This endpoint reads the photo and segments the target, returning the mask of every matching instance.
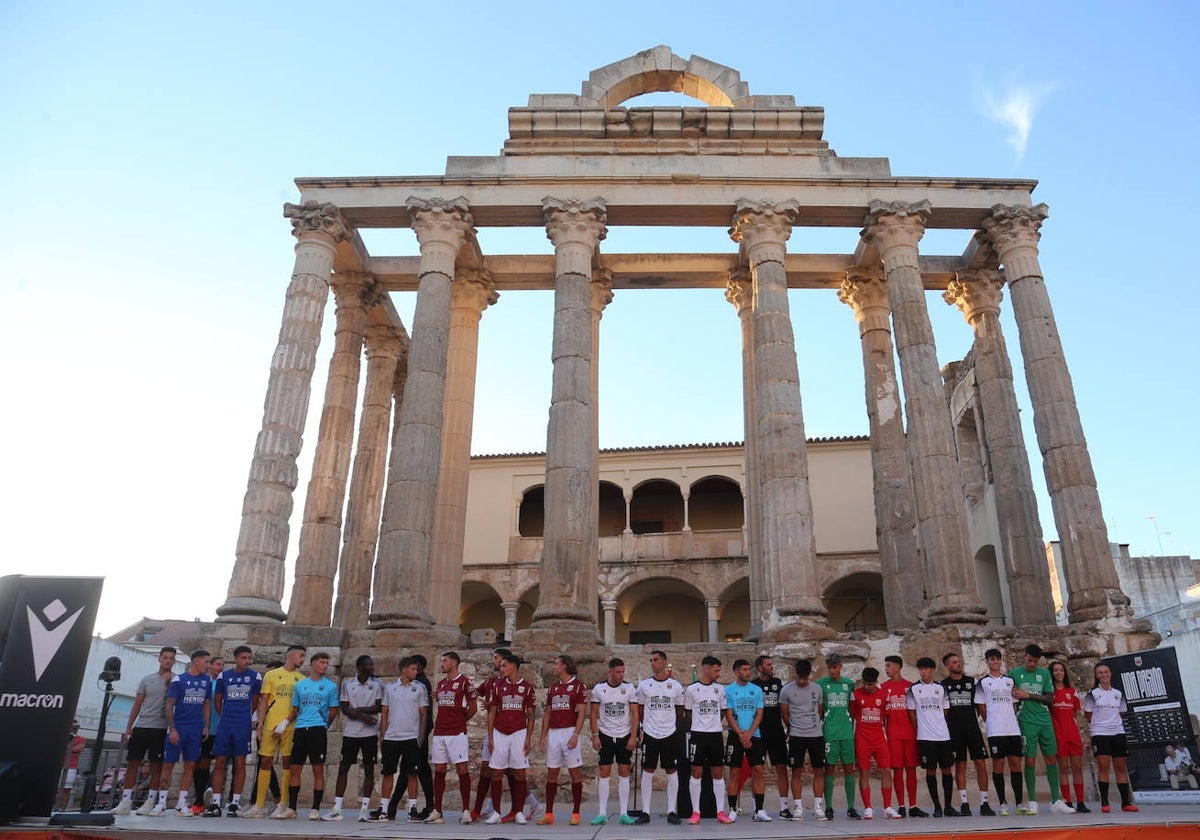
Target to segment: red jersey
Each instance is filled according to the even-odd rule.
[[[557,681],[549,689],[547,699],[547,706],[549,717],[549,727],[553,729],[560,728],[574,728],[577,723],[579,706],[587,704],[587,693],[585,683],[574,676],[568,682]]]
[[[907,692],[912,683],[902,677],[890,679],[880,684],[879,689],[885,697],[884,719],[888,738],[892,740],[916,740],[916,731],[912,723],[907,706]]]
[[[1050,710],[1052,725],[1058,739],[1064,742],[1073,742],[1081,740],[1075,713],[1081,709],[1081,701],[1073,687],[1055,688],[1052,704]]]
[[[488,708],[495,710],[493,725],[496,730],[504,734],[511,734],[527,728],[527,711],[535,706],[534,687],[522,678],[513,683],[505,679],[497,678],[492,687],[488,700]]]
[[[885,743],[884,720],[885,713],[889,699],[881,689],[868,693],[865,688],[857,688],[852,695],[850,705],[850,713],[855,723],[855,740],[876,744]]]
[[[438,683],[435,695],[437,709],[433,735],[455,735],[467,733],[467,714],[476,708],[477,698],[476,692],[469,679],[460,674],[453,678],[444,678]]]

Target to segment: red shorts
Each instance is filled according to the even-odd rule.
[[[1070,757],[1073,756],[1082,756],[1083,752],[1082,743],[1080,739],[1076,738],[1071,740],[1057,740],[1057,752],[1058,756]]]
[[[886,769],[891,767],[889,744],[885,741],[871,741],[856,739],[855,745],[856,749],[856,760],[858,767],[865,772],[870,768],[871,759],[874,758],[878,769]]]
[[[896,768],[915,768],[920,764],[916,739],[890,739],[888,743],[890,754],[889,766]]]

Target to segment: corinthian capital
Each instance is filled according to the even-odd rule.
[[[309,200],[300,205],[289,203],[284,204],[283,216],[291,221],[294,236],[298,238],[313,234],[323,234],[331,238],[336,242],[345,238],[347,229],[338,207],[331,203],[321,203],[314,200]]]
[[[1002,290],[1004,281],[1001,271],[992,269],[967,269],[957,273],[956,279],[951,281],[943,297],[947,304],[958,306],[968,323],[974,324],[978,318],[990,314],[998,317],[1003,296]]]
[[[915,248],[923,235],[931,206],[928,199],[913,203],[874,200],[870,202],[861,235],[869,241],[873,241],[882,253],[898,246],[909,246]]]
[[[548,237],[557,248],[567,245],[577,245],[586,247],[592,252],[606,236],[606,201],[602,198],[596,197],[586,201],[575,198],[560,199],[546,196],[542,202],[543,212]]]
[[[1024,246],[1036,249],[1040,238],[1040,227],[1048,215],[1048,207],[1044,202],[1031,207],[1008,205],[995,205],[992,209],[991,215],[982,221],[983,232],[1001,257],[1014,248]]]
[[[890,309],[886,282],[881,268],[854,266],[847,270],[846,275],[838,291],[838,299],[851,308],[860,326],[860,333],[873,329],[889,330]]]
[[[379,358],[394,364],[406,349],[408,343],[406,335],[391,325],[368,325],[364,331],[364,337],[368,359]]]
[[[591,307],[594,316],[599,317],[613,298],[612,283],[612,270],[607,268],[599,268],[594,272],[590,287],[591,297]]]
[[[418,239],[422,256],[420,274],[439,273],[452,277],[454,273],[454,263],[459,250],[466,240],[474,231],[472,218],[467,200],[462,196],[448,200],[439,198],[425,199],[410,196],[406,202],[413,229]]]
[[[469,309],[477,313],[482,313],[484,309],[498,301],[500,295],[496,292],[491,271],[485,268],[477,269],[468,269],[460,268],[456,272],[452,289],[452,307],[460,307]]]
[[[345,271],[335,273],[332,278],[331,287],[339,306],[361,306],[368,309],[378,301],[378,284],[374,275],[364,272]]]
[[[744,245],[752,266],[769,261],[784,262],[785,244],[789,238],[794,224],[799,215],[799,203],[792,198],[782,202],[758,201],[740,197],[736,202],[729,233],[732,240]]]
[[[725,294],[726,300],[735,307],[739,317],[749,312],[752,306],[753,296],[752,276],[749,268],[739,264],[729,271]]]

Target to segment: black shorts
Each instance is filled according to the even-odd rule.
[[[794,769],[799,769],[803,767],[807,753],[811,767],[815,770],[825,767],[825,748],[823,736],[811,736],[807,737],[793,736],[788,739],[788,766]]]
[[[389,776],[395,774],[399,768],[406,775],[415,775],[421,756],[420,746],[417,738],[404,740],[384,740],[382,744],[382,755],[381,768],[383,776]]]
[[[690,732],[689,763],[694,767],[722,767],[724,763],[724,751],[720,732]]]
[[[361,751],[363,766],[372,766],[377,762],[378,748],[378,739],[374,736],[363,736],[361,737],[343,737],[341,751],[341,763],[345,765],[354,765]]]
[[[977,725],[963,725],[949,727],[950,739],[956,762],[963,762],[969,759],[974,760],[984,759],[987,754],[982,733]]]
[[[620,766],[628,766],[632,764],[632,753],[628,748],[629,735],[615,738],[600,731],[598,735],[601,744],[598,754],[597,766],[610,766],[615,762]]]
[[[730,732],[727,739],[725,755],[725,766],[740,768],[745,758],[751,767],[762,766],[765,760],[765,754],[761,738],[751,737],[751,745],[748,750],[744,747],[740,737],[735,732]]]
[[[323,765],[326,759],[327,745],[327,729],[323,726],[303,727],[298,727],[294,730],[291,760],[293,765],[301,766],[307,762],[316,765]]]
[[[778,767],[786,766],[788,762],[788,745],[787,736],[781,732],[776,733],[766,733],[762,734],[763,747],[765,755],[770,761],[771,765]]]
[[[675,770],[682,754],[681,741],[678,731],[664,738],[656,738],[647,735],[643,735],[643,755],[642,764],[643,770],[652,772],[659,766],[660,762],[663,769],[670,772]]]
[[[950,769],[955,765],[955,754],[950,741],[934,741],[918,739],[917,743],[920,760],[920,766],[928,771],[934,770],[935,768]]]
[[[201,760],[210,759],[213,757],[213,750],[215,742],[215,733],[211,733],[203,739],[201,745]]]
[[[1023,757],[1024,751],[1022,736],[1018,735],[997,736],[988,737],[988,751],[992,758],[996,759],[1010,757]]]
[[[163,760],[167,730],[154,728],[134,728],[129,739],[127,749],[127,761],[138,761],[147,760],[151,762],[162,762]]]
[[[1091,739],[1093,753],[1097,756],[1108,756],[1116,758],[1128,758],[1127,735],[1123,733],[1115,735],[1093,735]]]

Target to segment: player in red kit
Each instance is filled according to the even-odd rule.
[[[884,715],[885,730],[889,747],[892,782],[898,806],[897,816],[906,816],[905,801],[910,807],[915,805],[918,787],[917,772],[919,761],[915,731],[906,704],[907,689],[913,684],[901,675],[903,660],[898,656],[886,656],[885,661],[885,671],[888,679],[879,686],[886,699]]]
[[[554,825],[553,808],[558,788],[559,768],[566,766],[570,777],[573,803],[571,825],[579,825],[583,783],[581,734],[588,709],[586,685],[577,676],[577,670],[573,657],[563,654],[555,658],[554,671],[557,681],[549,687],[541,735],[540,746],[546,757],[547,780],[545,814],[537,821],[539,825]]]
[[[464,825],[471,822],[470,807],[471,783],[468,770],[469,748],[467,724],[477,711],[477,699],[475,690],[470,680],[459,672],[460,656],[451,650],[441,656],[441,670],[444,676],[438,683],[435,693],[436,715],[430,748],[430,754],[435,769],[433,810],[424,822],[435,824],[443,822],[443,802],[448,764],[454,764],[458,777],[463,809],[460,820]]]
[[[491,785],[489,732],[484,735],[481,750],[479,780],[475,801],[470,815],[472,821],[478,821],[481,817],[490,815],[491,807],[490,793]],[[487,713],[487,705],[494,684],[501,679],[499,675],[500,667],[505,655],[512,654],[509,648],[496,648],[492,654],[493,675],[480,682],[476,689],[477,698],[485,717]]]
[[[859,787],[864,806],[863,819],[872,819],[870,780],[870,768],[872,757],[880,771],[884,816],[888,818],[899,818],[899,813],[892,808],[892,781],[890,773],[890,752],[884,726],[884,720],[887,704],[887,696],[877,686],[879,675],[878,670],[872,667],[865,667],[862,674],[863,686],[853,692],[850,705],[850,713],[855,722],[855,738],[856,758],[859,769]]]
[[[500,680],[493,684],[488,702],[488,738],[492,772],[491,793],[494,812],[486,820],[487,824],[506,822],[527,823],[522,808],[528,793],[526,774],[529,762],[535,704],[534,687],[517,674],[522,660],[514,654],[510,653],[503,657],[500,667]],[[512,799],[512,810],[502,817],[500,813],[504,771],[507,771]]]

